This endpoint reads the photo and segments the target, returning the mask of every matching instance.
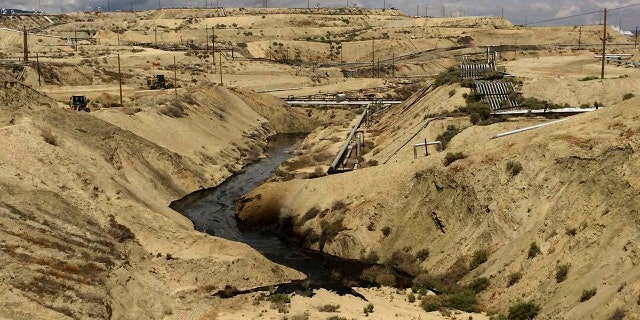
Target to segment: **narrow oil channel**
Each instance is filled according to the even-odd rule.
[[[281,163],[291,157],[289,150],[300,137],[280,135],[270,142],[267,152],[268,157],[246,167],[244,171],[232,177],[217,187],[207,190],[198,191],[172,203],[171,208],[183,214],[193,222],[196,230],[229,240],[245,243],[258,251],[267,258],[276,263],[293,268],[307,275],[307,280],[303,282],[279,286],[279,292],[291,292],[299,290],[323,288],[335,291],[341,294],[354,292],[348,285],[368,286],[359,277],[363,270],[369,266],[358,261],[346,260],[316,252],[302,249],[295,244],[284,242],[275,231],[252,231],[244,230],[238,224],[235,218],[234,205],[235,200],[257,187],[270,177]]]

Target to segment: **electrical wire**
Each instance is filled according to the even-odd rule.
[[[595,11],[584,13],[577,14],[561,17],[550,19],[543,20],[529,23],[525,24],[527,25],[532,25],[544,23],[557,21],[567,19],[578,17],[588,15],[603,12],[600,10],[596,10],[598,11]],[[607,9],[608,12],[640,6],[640,3],[636,3],[638,4],[633,4],[620,7],[613,8],[611,9]]]

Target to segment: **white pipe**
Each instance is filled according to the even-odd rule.
[[[430,145],[437,145],[438,147],[438,151],[442,151],[442,145],[441,141],[433,141],[431,142],[426,142],[422,143],[414,144],[414,159],[417,158],[417,148],[421,146],[425,146],[425,148]]]
[[[566,118],[558,120],[557,120],[540,124],[528,127],[518,129],[494,135],[491,139],[499,138],[510,135],[530,130],[535,129],[549,125],[558,123],[564,121],[568,120],[570,118]]]

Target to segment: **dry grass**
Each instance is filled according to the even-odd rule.
[[[59,141],[57,136],[53,134],[50,128],[48,127],[43,127],[40,134],[44,141],[49,144],[54,146],[58,146],[59,145]]]

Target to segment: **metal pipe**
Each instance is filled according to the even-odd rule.
[[[434,141],[428,142],[426,141],[423,143],[414,144],[413,148],[414,154],[414,159],[418,158],[417,157],[417,148],[423,146],[425,147],[425,151],[426,153],[427,146],[430,145],[437,145],[438,147],[438,151],[442,151],[442,145],[441,141]]]
[[[491,139],[499,138],[514,134],[520,133],[526,131],[535,129],[549,125],[554,124],[568,120],[570,118],[566,118],[558,120],[557,120],[540,124],[532,126],[522,128],[494,135]]]
[[[328,174],[333,174],[337,172],[337,169],[340,163],[343,159],[350,145],[350,143],[353,139],[358,129],[361,125],[366,117],[370,106],[367,106],[364,111],[358,119],[356,123],[350,133],[345,143],[330,166],[328,170]]]

